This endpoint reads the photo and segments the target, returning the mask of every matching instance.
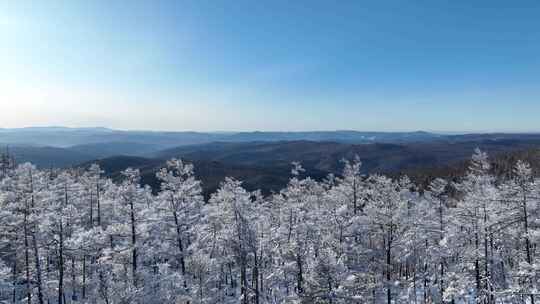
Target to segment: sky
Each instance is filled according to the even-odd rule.
[[[261,130],[286,131],[317,130],[495,132],[540,132],[540,1],[459,0],[451,1],[246,1],[242,0],[150,1],[50,1],[0,0],[0,127],[53,126],[89,127],[100,126],[121,129],[220,131]]]

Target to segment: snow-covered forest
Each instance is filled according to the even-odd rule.
[[[504,178],[491,175],[489,158],[484,152],[476,151],[471,160],[468,173],[458,181],[435,179],[427,189],[418,189],[406,176],[396,180],[380,175],[360,175],[361,163],[359,159],[345,160],[342,174],[319,181],[306,177],[299,163],[292,164],[291,178],[287,187],[269,196],[244,190],[240,181],[227,178],[207,202],[203,199],[200,181],[195,178],[193,165],[173,158],[157,175],[162,184],[159,190],[139,185],[140,173],[128,168],[118,182],[107,179],[96,164],[85,170],[39,170],[30,164],[15,165],[7,158],[3,159],[0,174],[0,303],[141,303],[256,303],[532,303],[540,301],[540,180],[534,178],[528,164],[520,161]]]

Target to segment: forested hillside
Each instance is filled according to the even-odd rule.
[[[173,158],[155,175],[161,185],[156,194],[140,183],[140,171],[127,168],[116,182],[104,177],[102,169],[96,164],[85,170],[41,170],[28,163],[16,166],[9,157],[2,157],[0,172],[0,303],[244,303],[499,303],[537,303],[540,299],[540,179],[534,177],[529,164],[518,159],[504,174],[494,175],[488,155],[477,149],[462,176],[454,180],[434,179],[422,192],[407,176],[394,179],[381,175],[362,175],[360,159],[354,157],[342,163],[342,172],[320,181],[307,177],[300,163],[293,163],[289,182],[281,191],[264,197],[259,191],[247,191],[239,180],[226,178],[208,200],[203,199],[201,182],[196,179],[193,165]]]
[[[95,162],[101,166],[107,176],[115,178],[121,176],[121,171],[129,167],[140,169],[143,184],[149,184],[154,190],[160,187],[155,174],[170,158],[181,158],[195,164],[195,176],[201,180],[204,194],[207,198],[219,188],[219,183],[227,176],[242,180],[244,188],[251,191],[260,190],[265,194],[276,192],[287,185],[290,174],[290,164],[294,161],[300,161],[307,175],[321,182],[328,174],[340,175],[343,167],[342,159],[351,159],[358,155],[362,160],[361,174],[383,174],[398,178],[403,174],[407,175],[423,189],[435,178],[442,177],[453,180],[465,174],[471,152],[478,147],[492,156],[492,173],[497,176],[510,172],[517,159],[527,160],[534,169],[540,169],[540,143],[535,141],[523,141],[517,140],[479,141],[452,143],[437,142],[408,144],[366,144],[356,145],[325,142],[298,141],[286,142],[215,143],[182,147],[161,151],[150,158],[127,157],[123,156],[102,159],[85,163],[84,168]]]

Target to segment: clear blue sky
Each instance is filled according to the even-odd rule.
[[[1,0],[0,10],[0,127],[17,127],[35,125],[100,126],[126,129],[187,130],[325,130],[342,129],[369,130],[501,131],[540,131],[540,1],[238,1],[17,1]]]

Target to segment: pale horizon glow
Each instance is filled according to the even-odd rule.
[[[159,1],[151,4],[142,2],[70,1],[9,1],[0,4],[0,129],[39,126],[99,127],[126,130],[197,131],[301,131],[324,130],[469,132],[540,132],[540,33],[540,4],[531,0],[518,4],[500,1],[480,1],[476,3],[436,4],[337,4],[317,2],[256,4],[250,1],[202,3],[198,1]]]

